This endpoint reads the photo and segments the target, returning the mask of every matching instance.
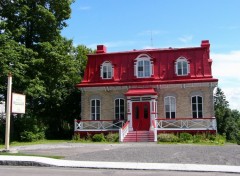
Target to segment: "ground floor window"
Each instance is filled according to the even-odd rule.
[[[171,118],[169,119],[175,118],[176,114],[176,101],[175,97],[171,96],[168,96],[164,98],[165,112],[165,117],[167,118]]]
[[[193,96],[192,99],[192,117],[195,118],[202,118],[203,116],[203,100],[201,99],[204,99],[200,96]]]
[[[124,120],[125,110],[125,104],[124,99],[120,98],[118,99],[116,99],[115,102],[115,119],[118,120]]]
[[[100,100],[98,99],[92,99],[91,102],[91,120],[100,120]]]

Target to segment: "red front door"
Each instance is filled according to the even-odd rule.
[[[132,115],[133,129],[134,131],[141,130],[149,130],[150,126],[150,103],[148,102],[133,102],[132,105]]]

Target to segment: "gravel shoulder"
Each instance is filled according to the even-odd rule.
[[[94,144],[72,143],[62,143],[60,144],[46,144],[27,146],[12,147],[12,149],[15,149],[22,153],[31,154],[45,155],[54,156],[52,155],[60,156],[64,156],[66,160],[91,161],[98,161],[121,162],[133,162],[156,163],[171,163],[194,164],[201,164],[224,165],[233,165],[240,166],[240,145],[228,144],[221,146],[195,145],[187,144],[172,144],[140,143],[132,143],[110,144]]]

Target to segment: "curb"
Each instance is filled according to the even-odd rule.
[[[56,167],[79,168],[88,168],[101,169],[105,169],[140,170],[153,170],[176,171],[181,171],[204,172],[213,172],[234,173],[240,173],[240,166],[220,165],[214,165],[192,164],[181,164],[159,163],[149,163],[127,162],[116,162],[84,161],[61,160],[41,157],[23,156],[10,156],[2,155],[0,158],[0,165],[23,166],[27,166],[50,167]]]

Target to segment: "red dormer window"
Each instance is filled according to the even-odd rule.
[[[153,62],[149,56],[145,54],[142,54],[138,56],[135,60],[136,60],[134,64],[134,75],[138,78],[148,78],[152,76],[153,74]]]
[[[106,61],[101,65],[101,78],[104,79],[112,79],[113,75],[113,73],[114,69],[112,64],[110,63],[112,62]]]
[[[180,57],[176,60],[175,65],[175,72],[177,76],[187,76],[190,72],[190,67],[188,61],[185,57]]]

